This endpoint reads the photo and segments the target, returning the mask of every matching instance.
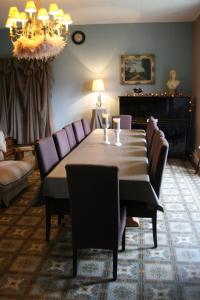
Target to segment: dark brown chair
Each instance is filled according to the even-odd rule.
[[[59,159],[54,142],[53,137],[48,137],[38,140],[35,144],[35,149],[38,161],[39,170],[40,170],[41,179],[43,180],[57,164],[59,161]],[[49,241],[51,225],[51,216],[54,215],[58,215],[58,224],[62,223],[61,222],[61,217],[66,214],[69,214],[69,200],[67,199],[60,199],[56,198],[45,197],[46,221],[46,240]]]
[[[162,206],[159,202],[160,191],[162,180],[163,173],[167,158],[169,145],[166,139],[162,137],[159,137],[156,148],[154,148],[155,150],[152,156],[152,160],[151,167],[149,171],[150,181],[155,192],[157,196],[157,207],[159,207],[159,210],[163,211]],[[148,204],[144,202],[138,201],[130,202],[132,201],[123,201],[126,203],[127,211],[127,217],[134,217],[151,218],[152,220],[153,235],[154,245],[155,249],[157,246],[157,212],[158,208],[154,207],[152,207]]]
[[[68,185],[69,189],[72,221],[72,237],[73,259],[73,276],[77,276],[77,250],[85,248],[108,249],[113,251],[113,277],[115,281],[117,278],[117,267],[118,247],[120,242],[122,241],[122,250],[125,250],[125,235],[126,213],[126,208],[122,206],[120,210],[119,189],[118,168],[114,166],[84,165],[67,165],[66,168]]]
[[[123,129],[131,129],[132,127],[132,116],[130,115],[119,115],[117,116],[112,116],[112,129],[113,127],[113,119],[116,118],[120,118],[120,128]]]

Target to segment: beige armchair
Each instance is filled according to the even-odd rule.
[[[0,129],[0,208],[3,204],[8,207],[10,203],[11,199],[12,199],[17,195],[25,188],[28,186],[27,178],[31,173],[33,169],[33,167],[28,163],[24,161],[6,160],[4,160],[4,154],[6,151],[6,143],[4,135],[2,131]]]

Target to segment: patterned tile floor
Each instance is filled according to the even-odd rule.
[[[200,300],[200,203],[199,199],[200,191],[200,180],[199,175],[195,175],[191,163],[178,160],[170,160],[166,168],[163,182],[161,199],[165,210],[164,214],[158,213],[158,249],[153,249],[151,222],[147,219],[142,219],[140,228],[128,228],[126,236],[126,252],[119,252],[118,280],[114,282],[108,280],[112,277],[112,257],[110,251],[81,251],[78,269],[78,275],[76,279],[71,278],[72,270],[72,261],[70,219],[66,217],[61,227],[57,227],[57,218],[53,219],[51,239],[50,243],[45,242],[44,207],[30,207],[33,196],[39,184],[39,175],[36,171],[30,178],[30,188],[14,200],[11,206],[0,211],[0,299],[31,299],[112,300],[132,300],[137,299],[170,300],[174,299],[187,300]]]

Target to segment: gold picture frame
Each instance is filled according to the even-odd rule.
[[[155,82],[155,55],[153,54],[148,54],[142,55],[136,54],[138,55],[121,55],[121,84],[123,85],[128,84],[132,85],[145,84],[154,84]]]

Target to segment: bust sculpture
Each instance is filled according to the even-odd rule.
[[[172,94],[174,95],[176,91],[176,88],[179,86],[180,82],[179,80],[176,80],[176,70],[172,69],[172,71],[171,69],[169,73],[170,77],[168,81],[167,82],[168,92],[171,96]]]

